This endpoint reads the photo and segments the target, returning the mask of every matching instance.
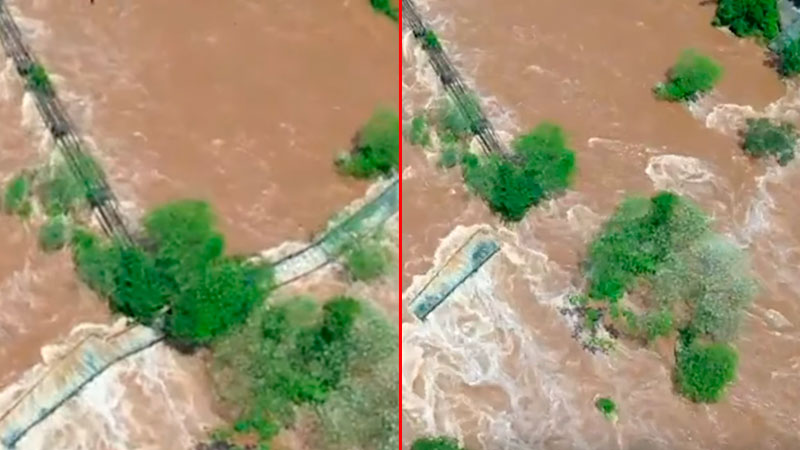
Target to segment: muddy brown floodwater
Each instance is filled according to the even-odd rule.
[[[75,1],[8,1],[26,39],[48,69],[69,111],[93,148],[132,222],[151,208],[166,201],[186,197],[206,199],[215,207],[232,252],[255,252],[291,240],[303,240],[322,229],[333,214],[365,193],[368,184],[337,175],[332,163],[337,154],[350,148],[354,133],[378,107],[398,108],[397,24],[374,12],[367,1],[348,0],[310,4],[294,2],[226,1]],[[219,420],[201,359],[185,357],[160,344],[110,369],[22,440],[19,448],[118,449],[122,448],[171,449],[188,448]],[[78,282],[67,254],[45,255],[37,250],[35,223],[26,225],[12,217],[0,217],[0,361],[0,390],[12,386],[23,374],[41,361],[44,345],[60,345],[75,327],[85,322],[109,324],[108,307]],[[20,169],[45,163],[51,155],[31,102],[24,102],[20,83],[10,63],[6,63],[0,86],[0,173],[6,182]],[[396,310],[397,279],[372,288],[353,288],[373,296],[389,311]],[[339,282],[333,290],[347,290]]]
[[[785,168],[745,158],[737,145],[737,132],[746,118],[761,114],[797,122],[800,117],[800,93],[794,83],[783,84],[766,64],[763,48],[710,26],[715,4],[701,5],[697,0],[592,2],[584,0],[543,0],[535,2],[499,2],[424,0],[418,5],[486,105],[491,119],[506,139],[545,120],[558,122],[568,133],[579,160],[575,186],[567,194],[532,211],[520,225],[504,226],[488,215],[485,206],[465,193],[459,173],[437,171],[420,150],[405,145],[406,183],[404,194],[404,288],[432,266],[434,252],[457,225],[491,224],[503,243],[503,252],[424,324],[404,313],[404,409],[414,435],[448,432],[476,449],[787,449],[800,447],[797,418],[800,387],[798,344],[800,337],[800,217],[794,201],[800,188],[800,168],[795,161]],[[716,218],[715,227],[748,249],[762,289],[744,324],[737,346],[741,357],[739,379],[723,402],[709,406],[691,404],[671,391],[670,373],[673,363],[670,348],[625,346],[609,357],[584,353],[558,309],[581,284],[580,264],[588,241],[626,193],[647,193],[669,188],[693,198]],[[693,47],[721,61],[726,76],[711,96],[689,106],[654,101],[651,90],[684,48]],[[407,117],[423,108],[440,89],[410,35],[404,36],[404,110]],[[615,426],[605,421],[592,404],[598,396],[613,397],[620,406],[620,420]],[[445,243],[465,235],[462,228]]]

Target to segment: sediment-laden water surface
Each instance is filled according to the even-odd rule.
[[[796,161],[786,167],[747,158],[739,148],[737,133],[747,118],[758,114],[798,122],[798,86],[781,80],[765,62],[765,49],[710,25],[716,5],[692,1],[658,2],[617,1],[612,4],[582,1],[496,2],[425,0],[418,3],[463,74],[480,95],[492,120],[506,140],[546,119],[563,125],[576,152],[579,167],[574,187],[563,196],[534,208],[520,224],[506,226],[490,215],[484,203],[468,195],[457,169],[445,173],[420,148],[404,145],[406,184],[404,195],[404,289],[407,293],[468,232],[454,225],[490,224],[503,244],[503,251],[423,323],[404,312],[403,410],[413,434],[451,434],[475,449],[639,449],[796,448],[800,443],[795,426],[800,378],[796,373],[800,290],[798,216],[792,207],[800,178]],[[571,335],[571,323],[557,311],[582,284],[581,262],[586,258],[586,245],[626,193],[649,193],[666,188],[691,197],[715,218],[715,228],[748,250],[761,288],[736,344],[741,356],[739,379],[721,403],[708,406],[693,404],[674,393],[670,377],[674,361],[670,343],[649,348],[626,344],[608,356],[588,354]],[[683,49],[693,46],[723,64],[726,76],[709,97],[688,106],[658,102],[650,91]],[[404,112],[408,118],[432,102],[440,88],[412,35],[404,35]],[[618,400],[620,420],[612,426],[595,409],[594,400],[605,395]]]

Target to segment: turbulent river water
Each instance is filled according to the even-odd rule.
[[[189,197],[209,200],[216,209],[232,252],[256,252],[290,240],[303,241],[323,228],[334,213],[364,194],[368,184],[346,179],[334,171],[333,158],[348,147],[355,132],[379,106],[399,107],[396,24],[372,11],[367,1],[346,0],[309,5],[296,2],[223,1],[80,1],[26,0],[9,2],[24,35],[50,72],[64,101],[106,172],[132,222],[153,206],[169,200]],[[21,449],[187,449],[221,420],[201,358],[182,356],[161,343],[110,369],[18,443]],[[93,322],[105,327],[112,321],[106,305],[76,280],[68,254],[46,255],[37,250],[36,227],[12,217],[0,217],[0,389],[9,390],[28,371],[69,342],[70,333]],[[39,165],[52,155],[32,101],[24,95],[11,62],[5,62],[0,81],[0,173],[8,180],[18,169]],[[378,300],[387,311],[397,311],[397,279],[373,287],[355,286],[356,293]],[[354,289],[335,278],[319,276],[292,290],[328,295]]]
[[[435,157],[409,145],[404,146],[405,169],[403,243],[405,289],[444,258],[473,227],[484,223],[496,230],[504,250],[423,323],[405,311],[403,319],[403,396],[406,439],[423,434],[451,434],[475,449],[786,449],[799,447],[797,407],[800,397],[800,359],[797,348],[800,337],[800,217],[794,204],[800,184],[800,163],[784,166],[747,159],[737,147],[737,133],[746,118],[760,115],[800,122],[800,88],[779,80],[760,46],[710,26],[716,4],[694,0],[593,2],[582,0],[501,1],[489,3],[476,0],[422,0],[418,5],[487,108],[490,117],[506,140],[546,119],[563,125],[577,154],[579,169],[575,186],[565,195],[533,210],[521,224],[506,227],[490,215],[483,204],[466,193],[458,172],[435,169]],[[571,326],[557,310],[581,284],[580,264],[588,241],[626,193],[649,193],[666,188],[692,197],[716,219],[715,227],[748,250],[761,288],[736,344],[741,356],[739,379],[723,402],[709,406],[692,404],[671,391],[672,348],[668,345],[645,348],[627,345],[608,356],[586,353],[571,336]],[[689,107],[655,101],[650,91],[684,48],[694,47],[722,62],[726,75],[712,95]],[[407,119],[442,94],[437,81],[410,33],[403,36],[404,113]],[[616,425],[609,424],[594,408],[594,400],[601,395],[617,399],[621,414]]]

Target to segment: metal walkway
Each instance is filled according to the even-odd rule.
[[[133,238],[119,211],[118,203],[103,173],[85,150],[85,146],[68,114],[53,89],[39,90],[28,88],[29,92],[34,96],[37,108],[55,143],[75,177],[82,182],[87,194],[87,198],[103,229],[110,237],[119,239],[128,244],[133,244]],[[0,0],[0,38],[7,57],[12,59],[18,73],[26,83],[33,68],[40,65],[22,38],[21,33],[4,0]]]
[[[478,138],[484,151],[488,153],[507,153],[507,149],[499,138],[493,126],[478,103],[471,100],[472,93],[463,80],[460,74],[441,46],[431,46],[426,43],[426,37],[434,31],[425,23],[412,0],[402,0],[402,19],[405,26],[411,30],[428,55],[430,63],[447,93],[461,112],[470,122],[477,125],[473,132]]]

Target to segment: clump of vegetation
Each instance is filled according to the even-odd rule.
[[[777,0],[719,0],[715,17],[713,22],[713,26],[727,26],[736,36],[756,36],[770,41],[779,35],[780,29],[780,19]]]
[[[45,211],[50,216],[67,215],[76,212],[80,207],[84,205],[87,199],[87,192],[82,182],[77,178],[66,164],[61,163],[54,166],[48,178],[39,187],[39,196]]]
[[[788,122],[783,122],[777,123],[765,118],[747,119],[747,126],[742,144],[743,149],[749,154],[754,157],[760,158],[768,156],[774,156],[780,165],[784,166],[790,162],[794,157],[795,153],[794,149],[797,142],[798,136],[795,126]]]
[[[360,236],[344,247],[345,266],[353,280],[360,281],[367,281],[372,280],[386,274],[390,265],[389,254],[382,244],[379,238],[374,236]]]
[[[52,95],[53,91],[53,87],[48,72],[41,64],[36,63],[31,66],[27,76],[27,87],[34,92],[46,95]]]
[[[482,160],[471,154],[466,155],[462,162],[465,181],[470,188],[485,199],[493,210],[509,221],[519,221],[524,217],[529,208],[565,189],[570,185],[576,168],[574,152],[567,147],[566,138],[561,128],[554,124],[542,123],[528,134],[518,137],[513,143],[514,155],[510,157],[493,154]]]
[[[693,342],[678,349],[677,358],[676,381],[681,393],[694,402],[711,403],[719,401],[723,396],[727,387],[735,380],[738,364],[738,354],[733,348],[724,343],[703,344],[699,342]]]
[[[716,61],[691,49],[683,52],[680,56],[678,62],[668,71],[668,80],[664,83],[659,83],[654,89],[656,96],[661,99],[671,101],[687,101],[696,99],[699,95],[709,92],[722,77],[723,69]]]
[[[440,102],[435,112],[435,121],[440,131],[443,141],[455,141],[464,140],[479,131],[482,125],[481,120],[480,104],[478,99],[473,95],[462,95],[456,100],[448,98]]]
[[[411,122],[410,142],[414,145],[419,145],[423,147],[428,147],[431,143],[430,131],[427,119],[424,115],[416,115]]]
[[[8,214],[16,214],[25,217],[29,216],[32,212],[31,193],[31,178],[30,174],[26,172],[22,172],[13,178],[7,185],[3,199],[3,209]]]
[[[48,222],[43,225],[39,231],[39,244],[42,249],[49,252],[62,249],[69,242],[69,224],[65,216],[57,216],[49,219]]]
[[[433,30],[427,30],[422,38],[423,42],[423,46],[427,49],[436,50],[441,50],[441,44],[438,37]]]
[[[800,37],[780,44],[775,52],[778,59],[778,70],[781,75],[785,77],[792,77],[800,73]]]
[[[412,445],[411,450],[466,450],[458,444],[458,441],[450,437],[441,436],[439,437],[425,437],[417,439]]]
[[[118,242],[106,242],[84,230],[77,230],[73,238],[73,256],[80,275],[89,286],[109,298],[114,309],[148,325],[164,313],[164,330],[173,340],[188,345],[204,345],[243,323],[254,306],[266,296],[271,284],[271,272],[268,268],[252,264],[239,257],[224,256],[225,239],[216,229],[214,214],[206,203],[186,200],[165,205],[150,213],[145,219],[145,240],[149,243],[146,248],[130,247]]]
[[[399,166],[399,143],[400,135],[399,118],[395,112],[387,109],[382,109],[377,111],[360,131],[355,148],[348,154],[336,160],[336,164],[342,172],[358,178],[373,178],[380,175],[388,175],[397,170]]]
[[[458,163],[462,152],[461,148],[461,144],[457,142],[448,142],[444,144],[439,157],[438,165],[443,168],[450,168],[455,167]]]
[[[396,0],[370,0],[372,6],[374,10],[385,15],[395,21],[399,21],[399,9],[396,3]]]
[[[617,407],[616,403],[612,399],[608,398],[598,398],[595,403],[596,408],[600,411],[607,420],[614,422],[616,422],[618,416]]]
[[[391,420],[397,421],[397,383],[370,380],[380,374],[375,369],[389,367],[387,361],[396,365],[396,334],[388,323],[361,301],[346,297],[338,297],[330,300],[321,308],[311,299],[293,299],[258,310],[244,327],[213,345],[215,379],[220,395],[234,407],[239,418],[233,428],[236,433],[255,434],[264,446],[281,428],[293,424],[298,406],[307,405],[313,407],[333,443],[341,445],[358,445],[350,448],[391,448],[386,442],[396,442],[396,433],[382,428]],[[337,425],[345,428],[337,431]],[[348,413],[360,414],[352,417]]]

